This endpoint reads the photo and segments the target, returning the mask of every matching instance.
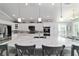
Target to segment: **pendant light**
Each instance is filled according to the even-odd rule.
[[[22,22],[21,16],[20,13],[20,5],[18,5],[18,22]]]
[[[75,19],[75,12],[74,5],[71,6],[73,6],[72,11],[73,15],[72,13],[72,19]]]
[[[19,22],[21,22],[21,18],[19,16],[18,21]]]
[[[40,16],[40,9],[41,3],[37,4],[39,5],[39,14],[38,19],[38,23],[41,23],[42,22],[42,18]],[[41,35],[40,33],[41,33],[39,29],[39,39]],[[41,24],[38,25],[41,26]],[[40,27],[39,28],[40,30]]]
[[[42,22],[42,18],[40,16],[40,7],[41,3],[37,4],[39,5],[39,12],[38,23],[41,23]]]
[[[62,3],[60,3],[60,10],[61,14],[59,20],[59,21],[63,21],[62,10]]]
[[[38,18],[38,21],[39,23],[43,21],[42,20],[41,18]]]

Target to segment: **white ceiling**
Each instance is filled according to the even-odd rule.
[[[51,19],[53,21],[59,20],[59,18],[61,15],[61,4],[59,3],[55,3],[55,5],[53,5],[50,3],[43,3],[40,5],[37,3],[28,3],[27,7],[25,4],[26,3],[0,3],[0,19],[11,21],[13,21],[17,20],[18,17],[25,18],[21,20],[28,22],[27,21],[31,20],[29,21],[33,20],[31,21],[38,21],[36,20],[40,17],[44,20]],[[71,4],[65,4],[67,3],[64,4],[63,2],[62,7],[62,15],[64,19],[64,20],[68,20],[73,17],[73,7],[74,9],[74,16],[79,16],[79,4],[77,3],[73,4],[69,3]]]

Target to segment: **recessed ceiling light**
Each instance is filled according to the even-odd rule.
[[[29,3],[25,3],[26,7],[28,4]]]
[[[56,3],[52,3],[53,7],[55,4]]]
[[[38,3],[39,6],[43,4],[39,3]]]

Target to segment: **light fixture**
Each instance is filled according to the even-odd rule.
[[[20,13],[20,6],[18,4],[18,20],[16,21],[21,22],[22,22],[21,16]]]
[[[26,7],[28,4],[29,3],[25,3]]]
[[[22,21],[21,18],[18,18],[18,22],[21,22]]]
[[[39,7],[41,4],[42,3],[38,3]]]
[[[38,18],[38,22],[42,22],[42,18]]]
[[[41,3],[39,3],[39,13],[38,20],[37,20],[40,24],[42,22],[42,18],[40,16],[40,7]]]
[[[60,5],[61,13],[61,15],[59,19],[59,21],[63,21],[64,20],[62,14],[62,2]]]
[[[55,4],[56,3],[52,3],[53,7]]]

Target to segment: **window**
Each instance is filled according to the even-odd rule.
[[[73,22],[73,30],[74,36],[79,36],[79,22],[75,22],[74,24]]]
[[[65,36],[66,34],[66,24],[61,23],[59,24],[58,25],[58,31],[60,36]]]

